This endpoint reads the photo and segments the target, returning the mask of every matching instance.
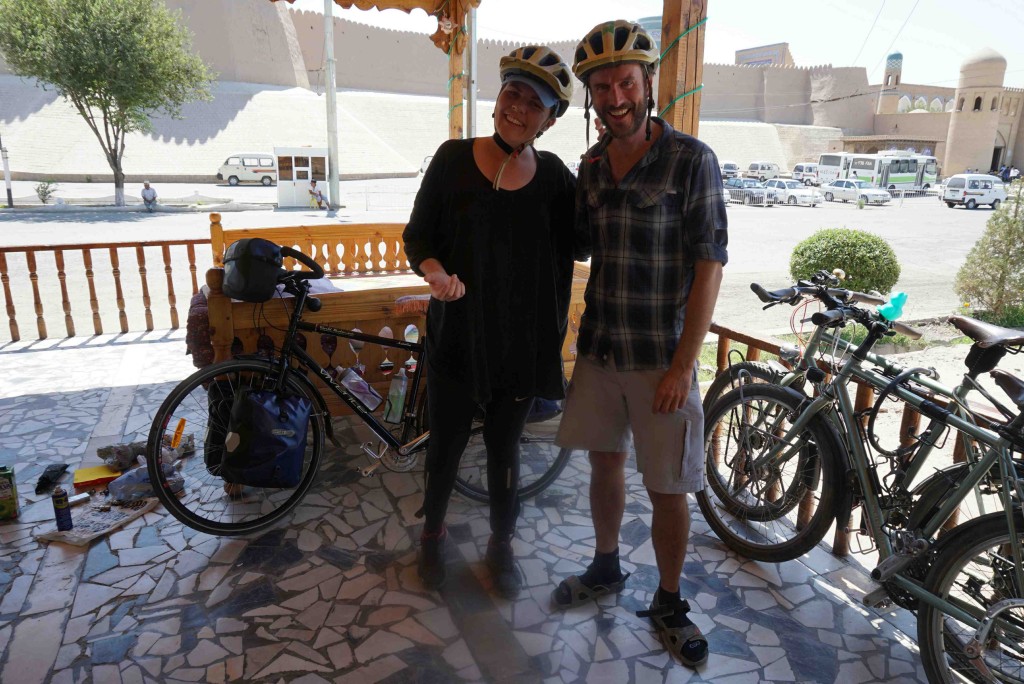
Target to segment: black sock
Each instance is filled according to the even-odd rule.
[[[670,592],[659,586],[657,596],[659,605],[678,605],[681,601],[680,591]],[[682,627],[693,623],[684,613],[677,613],[674,615],[663,618],[666,625],[671,628]]]
[[[584,574],[580,577],[580,581],[589,588],[599,585],[605,585],[620,581],[622,576],[619,560],[619,551],[617,547],[614,551],[607,553],[595,552],[594,559]]]

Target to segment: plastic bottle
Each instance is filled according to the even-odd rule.
[[[404,367],[399,369],[398,373],[392,380],[389,388],[388,397],[388,403],[385,411],[384,420],[388,422],[395,423],[401,422],[405,400],[405,396],[407,387],[407,378]]]
[[[382,403],[383,399],[369,383],[364,379],[352,368],[347,368],[342,371],[339,377],[340,383],[346,387],[353,395],[358,400],[370,411],[374,411]]]

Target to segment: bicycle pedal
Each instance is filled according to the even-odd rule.
[[[864,595],[861,600],[864,606],[876,609],[884,609],[890,607],[893,603],[887,591],[883,586],[878,588]]]
[[[378,460],[372,464],[360,470],[361,476],[365,478],[373,475],[378,468],[380,467],[382,462]]]

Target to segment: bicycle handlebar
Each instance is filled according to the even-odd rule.
[[[298,279],[310,280],[323,278],[325,274],[324,269],[314,260],[303,253],[290,247],[281,246],[281,256],[290,257],[294,259],[310,269],[310,271],[290,271],[288,272],[293,278]]]

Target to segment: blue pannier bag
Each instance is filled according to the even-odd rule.
[[[236,394],[233,403],[220,473],[225,482],[263,488],[295,488],[301,481],[307,441],[307,428],[311,412],[311,402],[304,397],[261,390],[256,391],[244,389]]]

